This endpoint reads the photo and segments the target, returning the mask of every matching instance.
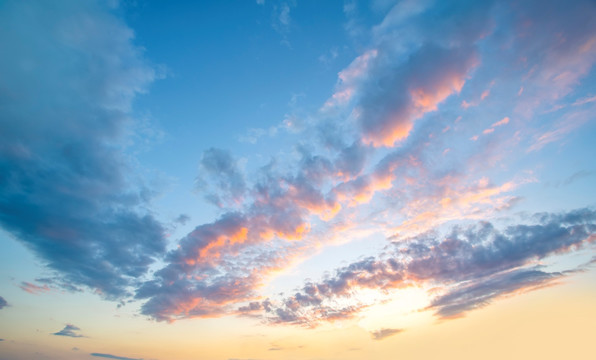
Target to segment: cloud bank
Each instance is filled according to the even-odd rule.
[[[544,213],[534,215],[535,223],[514,225],[498,230],[492,223],[484,221],[465,227],[456,225],[444,236],[431,232],[391,244],[388,251],[377,258],[369,257],[336,270],[335,274],[318,283],[306,283],[303,288],[276,305],[270,302],[264,312],[269,314],[268,321],[275,323],[293,323],[312,327],[326,321],[336,320],[339,315],[353,316],[363,308],[362,304],[336,306],[343,299],[358,298],[357,290],[368,289],[389,290],[424,285],[442,289],[442,293],[434,298],[429,307],[439,318],[451,318],[461,316],[467,312],[485,306],[498,297],[517,291],[528,291],[548,284],[566,275],[560,272],[545,272],[536,262],[544,258],[592,245],[596,239],[596,211],[586,208],[558,214]]]
[[[2,4],[0,39],[0,49],[5,55],[0,61],[0,225],[21,241],[70,284],[84,285],[111,299],[129,294],[129,287],[145,274],[150,264],[164,252],[165,245],[162,225],[146,209],[152,191],[134,174],[134,167],[122,144],[134,125],[131,108],[134,98],[145,91],[157,76],[155,70],[144,60],[142,49],[134,45],[134,33],[103,5],[92,1],[62,2],[55,4],[42,1],[27,2],[10,1]]]

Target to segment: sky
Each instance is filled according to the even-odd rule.
[[[163,1],[143,0],[0,0],[0,359],[240,360],[463,359],[588,358],[596,329],[596,215],[596,3],[590,0],[449,1],[427,0],[316,1],[312,0]]]

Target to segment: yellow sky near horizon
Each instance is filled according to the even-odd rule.
[[[5,308],[0,315],[0,330],[4,339],[1,343],[0,359],[44,359],[44,354],[68,360],[101,358],[90,356],[91,353],[111,354],[122,357],[165,360],[195,360],[257,359],[261,360],[302,359],[350,360],[363,359],[492,359],[584,359],[593,353],[592,339],[596,331],[596,269],[565,279],[561,284],[497,300],[484,308],[467,313],[463,318],[439,321],[428,312],[414,314],[417,321],[387,318],[384,324],[404,331],[380,340],[374,340],[371,332],[374,326],[361,319],[338,322],[313,329],[284,325],[275,326],[261,324],[255,319],[230,317],[215,319],[194,319],[179,321],[171,324],[154,322],[122,311],[119,315],[107,315],[114,304],[97,300],[85,307],[74,308],[67,303],[62,304],[85,337],[77,338],[53,336],[51,332],[59,331],[63,325],[55,318],[48,319],[47,313],[59,314],[54,307],[51,312],[31,308],[26,319],[20,322],[12,317],[23,313],[22,309]],[[37,296],[57,296],[44,294]]]

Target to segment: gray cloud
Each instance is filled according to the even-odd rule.
[[[133,358],[118,356],[109,354],[101,353],[91,353],[90,355],[95,357],[99,357],[111,359],[120,360],[144,360],[141,358]]]
[[[76,326],[71,324],[67,324],[63,329],[55,333],[52,334],[54,335],[61,336],[74,337],[74,338],[81,337],[85,337],[79,333],[81,329]]]
[[[200,169],[197,184],[200,190],[207,191],[206,199],[218,206],[239,204],[246,191],[246,184],[242,173],[238,167],[237,161],[233,158],[229,151],[214,148],[210,148],[203,153],[200,163]]]
[[[424,283],[446,288],[444,293],[434,298],[429,308],[442,318],[461,317],[465,312],[485,306],[496,298],[515,291],[530,290],[546,285],[567,274],[545,272],[534,265],[535,260],[581,248],[592,242],[596,233],[596,210],[585,208],[562,213],[537,213],[532,218],[536,223],[509,226],[500,231],[487,221],[466,227],[456,226],[446,235],[442,237],[432,232],[394,243],[386,253],[377,258],[371,257],[360,260],[337,270],[334,274],[317,283],[308,282],[297,292],[281,302],[268,307],[269,321],[275,323],[288,323],[315,326],[321,322],[330,320],[328,313],[347,310],[332,304],[334,299],[351,298],[357,289],[367,288],[380,290],[394,289],[420,283]],[[357,305],[351,312],[359,312]]]
[[[459,317],[469,311],[483,307],[489,304],[494,299],[507,294],[520,290],[529,291],[546,285],[550,283],[554,280],[564,275],[560,273],[549,273],[534,269],[522,269],[515,271],[509,271],[485,277],[479,280],[474,280],[469,284],[460,284],[449,290],[447,294],[441,296],[433,300],[430,307],[435,310],[437,315],[442,318],[448,318]]]
[[[143,59],[142,50],[133,44],[133,32],[103,6],[91,0],[54,4],[42,1],[5,3],[0,18],[0,52],[11,55],[0,59],[0,153],[0,225],[37,254],[48,267],[58,272],[66,284],[88,286],[108,298],[125,296],[128,289],[166,249],[162,225],[145,209],[152,192],[133,173],[122,144],[126,133],[133,125],[131,114],[132,101],[136,95],[142,93],[157,76],[152,67]]]
[[[333,163],[326,157],[315,155],[303,147],[297,147],[300,159],[295,170],[286,173],[278,172],[274,162],[262,168],[253,186],[247,190],[249,200],[239,211],[227,211],[216,221],[198,226],[179,242],[179,247],[171,251],[166,257],[168,264],[162,269],[156,272],[154,280],[146,281],[138,290],[135,297],[148,300],[142,307],[142,313],[157,319],[171,321],[179,318],[222,315],[234,309],[227,304],[249,301],[255,295],[254,290],[269,270],[284,267],[295,255],[292,250],[299,254],[303,245],[286,241],[302,238],[308,230],[308,217],[315,214],[323,217],[335,209],[338,203],[332,194],[324,194],[319,188],[333,173]],[[209,151],[206,156],[209,169],[221,169],[233,178],[237,174],[230,154],[218,151]],[[260,247],[264,242],[268,242],[268,247]]]
[[[189,221],[190,221],[190,216],[189,216],[185,214],[180,214],[179,216],[174,219],[174,222],[179,224],[184,225]]]
[[[8,306],[8,304],[6,300],[1,296],[0,297],[0,309],[1,309]]]
[[[373,332],[371,334],[374,340],[382,340],[393,335],[395,335],[404,331],[403,329],[384,328]]]

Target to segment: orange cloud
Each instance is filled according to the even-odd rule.
[[[460,92],[465,83],[465,74],[454,73],[449,75],[442,74],[442,78],[436,79],[437,82],[429,86],[414,87],[409,90],[410,102],[408,106],[388,118],[387,123],[383,126],[382,131],[377,131],[364,135],[363,142],[378,147],[382,146],[391,147],[408,136],[414,124],[414,121],[422,117],[427,113],[438,110],[438,105],[451,95]]]
[[[407,220],[391,230],[395,233],[404,236],[420,233],[449,220],[462,219],[474,219],[481,218],[494,211],[507,206],[515,197],[506,194],[520,184],[511,181],[498,186],[491,185],[486,177],[469,186],[458,184],[459,179],[451,177],[446,177],[441,182],[442,191],[428,196],[421,196],[409,202],[404,208],[404,214]]]

